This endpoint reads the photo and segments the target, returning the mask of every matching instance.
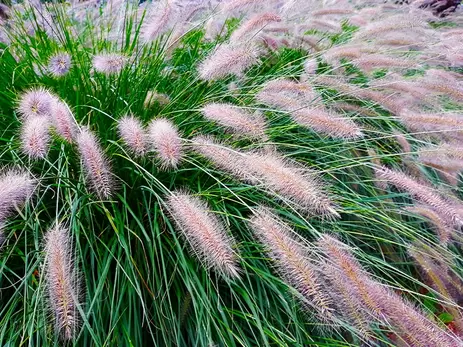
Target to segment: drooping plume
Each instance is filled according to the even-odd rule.
[[[312,214],[331,217],[337,217],[338,215],[326,193],[321,182],[316,174],[302,165],[287,160],[276,153],[265,153],[241,152],[222,145],[209,138],[199,136],[193,139],[196,151],[208,158],[215,165],[233,175],[237,178],[254,185],[260,184],[263,189],[276,195],[281,199]]]
[[[252,65],[256,63],[259,55],[257,47],[252,44],[241,44],[239,45],[223,44],[216,48],[214,52],[203,61],[198,68],[199,76],[201,79],[209,81],[223,78],[229,75],[234,75],[239,77],[243,75],[244,71]]]
[[[168,168],[176,168],[183,156],[182,141],[177,128],[170,120],[161,118],[151,121],[148,127],[148,139],[152,147],[156,152],[157,156],[161,163],[161,167]]]
[[[250,18],[245,22],[237,29],[233,32],[230,38],[230,42],[234,42],[237,43],[241,40],[245,39],[254,35],[260,30],[261,30],[268,24],[273,22],[273,23],[281,21],[281,17],[273,13],[258,13]]]
[[[48,152],[50,144],[50,139],[49,128],[51,124],[48,117],[32,116],[34,117],[29,117],[24,120],[21,130],[21,146],[22,152],[32,159],[44,159]]]
[[[115,53],[106,53],[104,54],[95,55],[93,59],[93,66],[96,71],[108,75],[115,74],[119,73],[123,69],[127,62],[127,58],[123,55]]]
[[[157,39],[161,35],[170,29],[170,24],[175,21],[176,15],[175,11],[170,1],[166,1],[165,3],[159,2],[145,20],[141,30],[142,33],[141,36],[144,42],[151,42]]]
[[[54,98],[52,94],[46,89],[42,87],[38,87],[29,90],[21,94],[19,101],[18,108],[18,112],[24,117],[42,116],[46,117],[50,116],[52,110],[52,106],[54,102]]]
[[[23,206],[32,196],[37,186],[37,181],[30,174],[25,171],[12,169],[0,172],[0,222],[2,222],[19,208]]]
[[[45,236],[45,253],[46,257],[44,274],[48,292],[48,302],[54,317],[55,326],[56,330],[64,340],[69,341],[73,340],[79,327],[79,318],[77,308],[79,304],[79,283],[77,271],[74,262],[71,243],[67,229],[61,225],[57,224],[51,228]]]
[[[402,112],[400,116],[402,123],[406,126],[409,131],[415,132],[419,135],[448,140],[455,140],[463,143],[463,115],[456,113],[423,113],[408,111],[410,112]]]
[[[132,115],[127,115],[118,120],[118,130],[120,135],[122,139],[128,147],[134,154],[138,156],[142,156],[146,153],[147,147],[147,135],[145,131],[141,122],[137,118]]]
[[[256,210],[254,215],[250,220],[250,225],[256,236],[268,251],[269,256],[275,264],[279,274],[283,277],[288,284],[297,290],[302,297],[303,302],[311,309],[315,310],[319,319],[324,320],[329,320],[333,318],[333,309],[331,300],[323,287],[323,283],[320,279],[315,266],[309,259],[309,250],[304,246],[291,234],[295,233],[286,224],[267,209],[261,207]]]
[[[109,163],[95,135],[89,130],[89,129],[85,128],[79,132],[76,140],[80,154],[84,171],[88,182],[93,190],[100,199],[106,199],[111,196],[113,189],[113,183]]]
[[[202,108],[202,112],[205,117],[210,120],[218,123],[221,125],[233,130],[236,134],[247,136],[254,138],[261,138],[265,137],[266,124],[265,119],[261,114],[253,114],[232,104],[218,103],[211,103]]]
[[[354,139],[362,137],[363,135],[361,128],[353,121],[349,118],[324,109],[321,106],[316,108],[299,110],[292,113],[291,117],[297,124],[311,129],[316,132],[333,138],[344,139]]]
[[[381,167],[376,170],[377,179],[384,180],[393,185],[399,190],[408,192],[414,199],[429,206],[445,220],[455,226],[459,226],[463,225],[463,219],[458,212],[452,205],[450,201],[448,201],[434,190],[432,187],[419,183],[412,178],[401,172],[392,170],[384,167]]]
[[[53,125],[58,135],[65,139],[67,142],[71,143],[75,140],[77,131],[77,127],[76,122],[72,113],[69,107],[65,102],[60,100],[56,100],[52,108],[52,119]]]
[[[348,294],[349,302],[356,307],[356,312],[361,314],[370,321],[374,320],[386,326],[390,326],[403,342],[411,346],[455,346],[460,345],[460,341],[452,334],[443,330],[436,324],[430,320],[410,303],[404,300],[397,294],[373,279],[361,266],[351,254],[347,246],[335,238],[324,234],[319,240],[318,245],[328,259],[323,272],[329,281],[341,286],[341,290]],[[334,301],[341,307],[346,304],[340,299],[346,299],[346,294]],[[339,291],[337,285],[331,288],[335,297]]]
[[[49,73],[56,77],[60,77],[66,75],[69,71],[71,67],[71,56],[67,53],[58,53],[50,58],[48,66],[48,69]]]
[[[284,200],[288,200],[292,204],[312,214],[317,215],[331,217],[337,217],[339,216],[325,190],[321,181],[314,172],[300,164],[288,160],[275,153],[252,153],[247,156],[247,162],[248,170],[252,170],[253,174],[261,180],[264,184],[265,189],[270,191],[276,194]]]
[[[151,107],[157,103],[162,106],[166,105],[170,102],[170,98],[167,94],[159,93],[153,90],[149,90],[151,91],[148,91],[144,102],[144,107],[147,108]]]
[[[437,213],[431,208],[425,205],[417,205],[411,206],[406,208],[405,210],[423,217],[431,223],[437,234],[442,245],[446,245],[450,240],[454,232],[452,225],[446,221]]]
[[[246,154],[224,145],[218,142],[212,137],[208,137],[200,135],[193,138],[193,145],[194,150],[208,159],[217,167],[232,175],[240,180],[254,184],[258,183],[257,178],[253,175],[252,171],[247,168],[247,158]]]
[[[172,218],[189,244],[193,252],[196,256],[206,267],[211,268],[220,273],[228,277],[239,277],[238,259],[237,255],[233,249],[235,243],[230,235],[229,235],[220,221],[210,210],[206,203],[191,194],[176,191],[167,197],[167,205]]]

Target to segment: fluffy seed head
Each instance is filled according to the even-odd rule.
[[[144,42],[151,42],[167,31],[170,27],[169,25],[175,18],[175,12],[169,0],[166,4],[162,5],[159,2],[158,6],[148,19],[145,20],[142,28],[142,32],[141,36]]]
[[[23,121],[23,125],[21,129],[21,146],[22,152],[32,159],[41,159],[45,158],[48,152],[50,143],[50,136],[49,131],[50,123],[49,118],[45,117],[33,116],[35,117],[29,117]]]
[[[49,73],[56,77],[60,77],[66,75],[69,71],[71,67],[71,56],[67,53],[58,53],[50,58],[48,66],[48,69]]]
[[[250,220],[250,225],[255,234],[262,244],[267,248],[269,256],[275,263],[277,269],[286,282],[296,289],[301,296],[303,300],[311,309],[315,309],[320,319],[324,320],[328,320],[332,318],[332,304],[329,296],[325,294],[321,281],[317,274],[315,265],[308,260],[309,256],[308,250],[292,235],[294,232],[278,218],[266,209],[261,207],[256,211],[254,215]]]
[[[201,63],[198,69],[200,79],[209,81],[223,78],[229,75],[234,75],[239,77],[243,74],[245,69],[256,63],[259,55],[257,48],[251,44],[232,45],[228,44],[222,44],[210,55]]]
[[[406,208],[406,211],[419,215],[427,219],[431,224],[432,222],[433,227],[436,231],[440,241],[442,245],[446,245],[450,241],[451,237],[454,232],[451,225],[450,225],[444,220],[434,211],[426,205],[417,205]]]
[[[372,279],[363,269],[356,259],[350,253],[350,249],[334,237],[323,235],[319,240],[318,244],[329,260],[330,264],[324,271],[330,280],[341,279],[333,283],[340,285],[352,299],[352,302],[356,303],[358,312],[364,312],[370,320],[373,319],[387,326],[391,326],[397,333],[402,340],[412,346],[426,346],[430,345],[443,346],[449,346],[459,345],[456,338],[439,327],[428,319],[410,303],[404,300],[398,295]],[[332,288],[335,292],[338,288]],[[338,299],[337,303],[341,303]]]
[[[147,108],[151,107],[157,103],[161,105],[162,106],[166,105],[170,103],[170,99],[168,95],[167,94],[159,93],[155,91],[148,91],[144,102],[144,107]]]
[[[423,135],[429,136],[442,139],[447,139],[461,141],[463,140],[463,115],[456,113],[432,113],[434,114],[429,113],[407,112],[401,112],[400,117],[403,124],[411,131],[423,133]]]
[[[121,137],[128,147],[134,154],[138,156],[142,156],[146,153],[146,149],[147,145],[146,140],[147,140],[145,131],[140,121],[132,115],[127,115],[118,120],[118,130]]]
[[[37,185],[37,181],[26,171],[10,169],[0,173],[0,223],[8,217],[18,208],[25,204],[32,196]]]
[[[330,217],[338,217],[339,215],[334,208],[332,203],[325,192],[322,184],[316,175],[303,166],[287,160],[277,154],[267,153],[252,153],[247,156],[246,164],[249,170],[264,183],[265,189],[275,193],[281,197],[312,214]]]
[[[355,122],[348,118],[320,108],[314,108],[310,110],[302,110],[296,111],[291,114],[292,119],[298,124],[312,129],[316,132],[335,138],[344,139],[354,139],[362,137],[363,134],[360,128]]]
[[[168,168],[176,168],[183,156],[182,142],[177,127],[170,121],[162,118],[151,121],[148,127],[148,138],[161,163],[161,167]]]
[[[273,13],[258,13],[250,18],[245,22],[237,29],[233,33],[230,38],[230,42],[237,42],[255,34],[258,31],[263,29],[267,24],[272,23],[279,22],[281,21],[281,17]]]
[[[323,186],[315,174],[303,166],[286,160],[277,154],[267,153],[260,153],[240,152],[228,147],[222,145],[209,138],[199,136],[192,139],[195,143],[195,150],[209,159],[215,165],[233,175],[238,179],[254,185],[260,184],[263,189],[276,195],[287,202],[310,213],[330,217],[337,217],[338,214],[333,207],[331,202],[323,188]]]
[[[231,174],[235,177],[246,182],[257,184],[258,182],[251,171],[247,167],[247,158],[246,154],[235,150],[217,142],[213,138],[199,135],[193,138],[193,145],[194,150],[208,159],[217,167]]]
[[[58,100],[53,104],[51,116],[53,124],[58,135],[59,135],[71,144],[75,140],[77,131],[77,126],[73,115],[67,104],[64,101]]]
[[[401,172],[392,170],[382,167],[375,170],[378,179],[384,180],[393,185],[399,190],[407,192],[416,200],[429,206],[444,219],[453,225],[458,226],[462,226],[463,222],[462,218],[450,202],[445,199],[431,187],[418,183],[417,181]]]
[[[252,114],[231,104],[219,103],[212,103],[205,106],[202,110],[203,115],[208,119],[228,128],[232,130],[238,134],[255,138],[261,138],[265,137],[266,122],[264,116],[257,114]]]
[[[124,67],[127,62],[127,58],[121,54],[111,53],[107,53],[103,54],[95,55],[93,59],[93,66],[96,71],[107,75],[119,73]]]
[[[231,1],[224,2],[222,6],[224,12],[227,12],[240,9],[243,9],[261,4],[266,2],[269,0],[229,0]]]
[[[52,106],[54,102],[54,98],[52,94],[46,89],[42,87],[37,88],[33,88],[21,94],[17,111],[24,117],[41,116],[47,117],[51,114]]]
[[[73,339],[79,326],[78,312],[77,308],[78,304],[78,278],[73,259],[72,252],[71,242],[68,235],[68,230],[61,225],[57,224],[49,230],[45,237],[45,252],[46,256],[45,269],[45,275],[48,293],[49,304],[54,317],[56,330],[60,333],[63,339],[69,341]]]
[[[103,151],[95,135],[88,129],[85,128],[79,132],[76,140],[80,154],[83,167],[87,177],[87,180],[93,190],[100,199],[106,199],[111,196],[113,188],[113,182],[108,161],[105,156]]]
[[[209,207],[202,201],[198,198],[186,193],[177,191],[172,193],[167,199],[167,205],[170,213],[173,219],[187,241],[190,245],[193,252],[204,265],[226,276],[235,278],[239,276],[239,269],[237,263],[238,259],[236,254],[233,249],[234,242],[232,238],[226,231],[224,227],[217,217],[209,211]]]

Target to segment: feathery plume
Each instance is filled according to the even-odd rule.
[[[252,44],[241,44],[239,45],[223,44],[216,48],[214,52],[205,59],[200,65],[198,69],[199,77],[203,80],[209,81],[223,78],[229,75],[234,75],[239,77],[243,74],[245,69],[256,63],[259,55],[257,47]]]
[[[182,141],[177,128],[170,120],[161,118],[151,121],[148,127],[148,138],[153,148],[157,153],[157,155],[161,163],[161,167],[166,168],[170,167],[172,168],[176,168],[183,156]]]
[[[410,177],[401,172],[392,170],[384,167],[381,167],[375,170],[378,179],[386,181],[393,185],[399,190],[408,192],[414,199],[429,206],[444,219],[453,225],[458,226],[463,225],[463,221],[462,218],[452,204],[440,195],[431,187],[419,183]]]
[[[37,186],[37,181],[27,172],[20,170],[9,169],[2,172],[0,172],[0,223],[8,217],[15,211],[27,202],[32,196]]]
[[[255,185],[261,183],[264,190],[268,191],[307,211],[313,214],[332,217],[338,217],[339,215],[333,207],[330,199],[326,197],[322,184],[315,174],[303,166],[289,161],[276,154],[266,153],[259,153],[239,152],[221,145],[210,139],[199,136],[194,139],[196,151],[203,155],[213,162],[218,167],[234,175],[236,178]]]
[[[166,94],[155,92],[157,91],[151,90],[153,91],[148,91],[144,102],[144,106],[145,108],[149,108],[153,106],[157,103],[162,106],[166,105],[171,102],[170,101],[170,97]]]
[[[72,251],[71,242],[68,235],[68,230],[58,223],[50,229],[45,237],[45,251],[46,255],[45,270],[45,276],[47,284],[49,304],[54,317],[56,331],[60,333],[63,339],[69,341],[73,340],[79,326],[78,311],[77,309],[79,297],[78,290],[79,286],[77,273],[72,255]]]
[[[300,125],[311,129],[315,131],[333,138],[344,139],[354,139],[362,137],[363,134],[360,128],[355,122],[348,118],[337,114],[331,113],[326,110],[319,108],[314,108],[306,111],[305,109],[293,112],[291,116],[294,121]]]
[[[374,21],[365,26],[354,35],[354,39],[363,39],[366,37],[378,37],[387,33],[394,32],[398,32],[402,31],[406,29],[409,32],[413,32],[424,33],[425,31],[426,22],[423,21],[416,17],[410,16],[410,14],[405,15],[403,14],[393,16],[389,16],[381,21]]]
[[[171,4],[170,1],[166,1],[166,3],[162,5],[158,3],[155,9],[144,22],[141,36],[144,42],[151,42],[153,41],[168,30],[169,30],[169,24],[175,20],[175,13],[174,9]]]
[[[319,318],[326,321],[333,319],[333,307],[330,297],[326,295],[314,264],[309,261],[309,251],[297,238],[293,237],[294,231],[289,228],[286,224],[267,209],[260,207],[249,221],[250,226],[259,240],[267,249],[269,257],[274,261],[278,272],[290,286],[294,288],[302,297],[304,303],[316,311]]]
[[[250,170],[248,170],[246,160],[246,154],[220,144],[211,137],[199,135],[193,138],[193,145],[194,150],[208,159],[217,167],[235,176],[236,178],[252,184],[257,184],[258,182]]]
[[[69,107],[65,102],[60,100],[56,100],[52,107],[52,111],[51,113],[53,124],[56,130],[57,134],[63,138],[70,143],[74,141],[76,137],[77,127],[74,117]]]
[[[323,270],[330,281],[338,279],[337,283],[342,285],[342,289],[347,291],[351,297],[352,302],[366,315],[385,325],[393,327],[402,340],[412,346],[452,346],[459,345],[457,338],[448,332],[444,331],[411,304],[378,282],[374,281],[364,270],[358,262],[351,254],[347,246],[335,238],[327,235],[322,235],[318,242],[319,247],[328,258],[330,264]],[[337,304],[344,304],[338,300]],[[338,290],[333,286],[334,291]]]
[[[22,94],[21,94],[17,110],[24,117],[43,116],[47,117],[51,114],[54,98],[52,94],[46,89],[42,87],[38,87],[29,90]]]
[[[58,53],[51,57],[49,61],[48,68],[49,73],[56,77],[60,77],[66,75],[69,71],[71,67],[71,56],[67,53]]]
[[[93,59],[93,67],[96,71],[107,75],[119,73],[124,67],[127,62],[127,57],[120,54],[112,53],[105,53],[103,54],[95,55]]]
[[[224,2],[222,6],[222,8],[224,12],[229,12],[235,10],[243,9],[254,6],[266,3],[269,0],[229,0],[231,1]]]
[[[432,148],[423,148],[418,153],[418,160],[425,165],[436,169],[442,178],[448,181],[451,185],[457,186],[459,182],[459,175],[463,168],[463,159],[449,155],[444,151],[440,148],[436,148],[436,151]]]
[[[128,147],[135,155],[139,156],[143,156],[146,152],[147,142],[147,136],[140,121],[132,115],[127,115],[118,120],[118,130],[120,135],[122,139]]]
[[[413,151],[409,142],[404,135],[396,131],[395,130],[394,135],[396,140],[399,145],[401,150],[403,154],[407,154],[407,155]]]
[[[279,195],[311,213],[324,216],[333,217],[339,217],[331,202],[323,188],[322,184],[314,172],[309,171],[306,167],[287,160],[277,154],[267,153],[262,154],[256,153],[252,153],[247,156],[247,161],[248,170],[252,170],[253,174],[263,182],[266,189]]]
[[[405,208],[405,210],[414,214],[419,215],[424,218],[431,223],[437,234],[440,241],[442,245],[447,245],[451,239],[454,232],[452,226],[443,219],[431,208],[425,205],[416,205]]]
[[[48,118],[44,117],[34,116],[36,117],[30,117],[24,120],[20,135],[21,141],[21,146],[22,152],[32,159],[44,159],[48,153],[50,142],[50,136],[49,132],[50,122]]]
[[[416,62],[410,61],[402,58],[396,57],[390,57],[385,55],[379,54],[365,54],[351,62],[362,70],[369,73],[376,69],[389,68],[409,68],[417,66]]]
[[[441,79],[436,79],[427,77],[420,79],[418,83],[422,83],[423,87],[427,88],[427,89],[452,98],[453,99],[458,102],[463,102],[463,87],[458,85],[454,82]]]
[[[462,311],[459,308],[457,303],[463,298],[461,290],[463,283],[459,278],[456,279],[451,268],[451,259],[445,259],[449,257],[426,244],[418,242],[413,244],[409,248],[408,253],[415,261],[420,268],[424,276],[433,289],[443,296],[448,303],[442,303],[446,309],[454,318],[453,322],[458,328],[460,333],[463,329]]]
[[[252,114],[231,104],[219,103],[211,103],[202,108],[202,113],[206,118],[230,129],[237,133],[245,136],[249,136],[253,138],[264,138],[266,126],[265,118],[260,114]]]
[[[400,119],[407,128],[410,131],[423,133],[423,135],[428,136],[459,141],[463,141],[463,115],[456,113],[421,113],[408,111],[400,113]]]
[[[107,199],[112,195],[113,185],[109,164],[99,143],[95,135],[88,128],[83,128],[78,135],[76,140],[81,157],[83,169],[86,174],[87,180],[90,184],[92,189],[100,199]]]
[[[257,101],[272,107],[275,107],[284,111],[291,112],[303,108],[316,98],[311,87],[306,83],[301,83],[284,79],[276,79],[266,83],[261,90],[257,93],[256,98]]]
[[[281,17],[273,13],[258,13],[250,18],[242,24],[239,28],[234,31],[230,37],[230,42],[237,42],[251,36],[255,35],[258,31],[263,29],[267,24],[272,23],[280,22],[282,20]]]
[[[210,212],[208,205],[198,198],[186,193],[176,191],[167,197],[167,205],[170,213],[173,219],[187,241],[190,245],[193,252],[197,257],[206,267],[211,268],[228,277],[234,278],[239,277],[238,258],[233,249],[234,243],[233,239],[227,232],[217,216]]]

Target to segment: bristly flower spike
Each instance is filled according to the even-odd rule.
[[[182,141],[177,128],[170,120],[161,118],[151,121],[148,127],[148,139],[152,147],[156,152],[162,168],[176,168],[183,156]]]
[[[42,87],[38,87],[29,90],[21,94],[17,110],[25,118],[29,117],[38,116],[49,117],[51,113],[53,104],[56,98],[46,89]]]
[[[265,138],[266,123],[264,117],[259,114],[252,114],[232,104],[218,103],[211,103],[203,107],[202,110],[203,115],[208,119],[228,128],[233,130],[237,134],[254,138]]]
[[[77,131],[77,125],[74,117],[69,107],[65,102],[60,100],[56,100],[52,108],[52,119],[53,125],[58,135],[70,143],[74,142],[76,137]]]
[[[128,147],[134,154],[138,156],[142,156],[146,153],[147,147],[147,135],[145,131],[141,122],[137,118],[132,115],[127,115],[118,120],[118,131],[122,139]]]
[[[243,44],[237,45],[227,44],[223,44],[215,48],[217,49],[201,63],[198,69],[200,79],[208,81],[220,79],[230,75],[241,76],[247,68],[256,63],[259,55],[257,47],[252,44]]]
[[[234,245],[233,238],[229,235],[220,221],[210,210],[206,203],[200,199],[188,193],[176,191],[167,197],[167,205],[172,218],[189,244],[193,252],[196,256],[207,268],[211,268],[227,277],[234,278],[239,277],[238,257],[233,249]]]
[[[50,142],[50,133],[49,135],[50,122],[49,118],[45,117],[33,116],[35,117],[30,117],[24,120],[23,125],[21,129],[21,148],[24,154],[25,154],[31,159],[44,159],[48,153]]]
[[[332,303],[330,298],[323,289],[323,283],[318,276],[315,265],[309,261],[309,251],[303,244],[292,235],[293,232],[286,224],[267,209],[260,206],[250,220],[250,225],[256,236],[268,251],[269,256],[274,262],[278,272],[285,280],[289,285],[296,289],[298,293],[302,296],[303,302],[311,309],[315,309],[319,318],[326,321],[334,319],[332,309]]]
[[[67,74],[71,68],[71,56],[67,53],[58,53],[50,58],[48,66],[48,69],[49,73],[56,77],[61,77]]]
[[[112,195],[113,187],[113,180],[111,174],[109,163],[95,135],[88,128],[83,128],[78,135],[76,140],[82,161],[82,165],[92,189],[100,199],[107,199]]]
[[[107,75],[116,74],[120,72],[124,67],[127,62],[127,58],[123,55],[114,53],[106,53],[104,54],[95,55],[93,59],[93,67],[96,71]]]
[[[24,204],[31,198],[37,186],[37,180],[33,178],[30,174],[25,171],[12,169],[0,172],[0,223],[2,222]]]
[[[46,256],[45,269],[45,276],[48,292],[49,305],[54,317],[56,330],[64,340],[69,341],[73,340],[77,332],[79,325],[78,312],[77,307],[79,304],[79,289],[78,276],[73,259],[71,243],[68,233],[68,230],[58,223],[50,229],[45,237],[45,252]]]

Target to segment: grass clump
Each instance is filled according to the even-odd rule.
[[[463,215],[461,182],[463,135],[463,97],[461,15],[448,11],[444,20],[417,3],[402,6],[351,1],[327,7],[316,1],[264,1],[234,0],[221,3],[198,4],[169,1],[143,4],[121,1],[70,3],[23,3],[0,7],[0,338],[1,345],[156,346],[453,346],[463,345],[462,302],[463,293],[461,236]]]

